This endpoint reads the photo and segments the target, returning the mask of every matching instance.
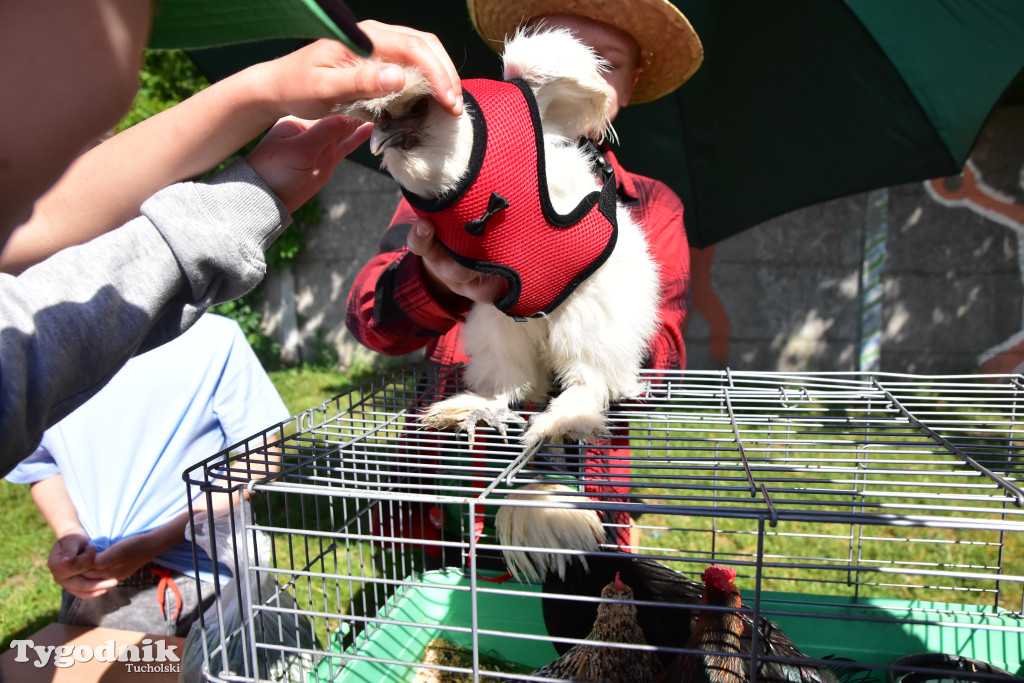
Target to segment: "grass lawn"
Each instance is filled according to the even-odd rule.
[[[0,652],[5,652],[12,640],[27,637],[48,623],[57,620],[61,591],[59,586],[53,582],[46,563],[48,553],[54,541],[53,534],[41,516],[32,500],[28,486],[11,484],[0,478],[0,510],[6,525],[6,533],[0,536],[0,603],[4,608],[0,613]],[[333,370],[303,367],[269,373],[290,412],[294,414],[331,398],[370,378],[373,371],[363,370],[348,374]]]
[[[15,485],[0,479],[0,507],[7,530],[0,538],[0,603],[5,607],[0,612],[0,652],[5,652],[12,639],[27,636],[57,618],[60,600],[60,587],[52,581],[46,562],[47,555],[54,539],[53,534],[41,516],[32,500],[28,486]]]

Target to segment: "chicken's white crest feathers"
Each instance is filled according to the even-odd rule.
[[[611,66],[590,47],[574,38],[572,32],[563,28],[546,29],[542,25],[535,28],[521,28],[506,43],[503,55],[505,81],[517,78],[525,80],[534,91],[546,133],[557,133],[571,139],[589,135],[600,142],[609,135],[608,86],[602,75]]]
[[[340,108],[338,113],[367,122],[376,122],[385,112],[396,118],[405,113],[420,98],[433,95],[433,90],[428,80],[420,70],[413,66],[404,66],[405,84],[402,89],[374,99],[360,100]]]
[[[414,194],[429,198],[441,196],[455,188],[468,166],[473,142],[471,116],[467,111],[460,116],[453,116],[442,108],[434,96],[432,88],[424,75],[415,67],[405,66],[406,83],[403,89],[377,98],[357,101],[341,109],[341,113],[354,118],[375,123],[370,141],[371,152],[382,156],[382,165],[401,185]]]

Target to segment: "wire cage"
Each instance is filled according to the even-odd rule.
[[[461,390],[460,368],[416,363],[371,386],[343,394],[257,436],[238,453],[216,455],[184,473],[190,496],[212,508],[217,495],[232,499],[235,515],[192,514],[194,530],[205,516],[219,573],[214,606],[203,617],[202,670],[207,680],[388,681],[525,680],[587,634],[590,622],[574,635],[555,629],[551,618],[573,614],[574,601],[596,610],[600,598],[509,575],[502,550],[540,551],[501,543],[493,530],[498,510],[541,506],[513,492],[539,480],[563,484],[545,507],[594,511],[611,532],[601,551],[554,550],[569,562],[621,557],[623,548],[696,582],[711,563],[735,568],[745,612],[753,622],[769,618],[830,681],[1024,680],[1024,459],[1024,376],[922,376],[843,373],[649,372],[644,396],[616,404],[607,412],[612,439],[595,445],[522,449],[520,425],[509,424],[506,436],[484,425],[474,435],[425,429],[417,420],[424,408]],[[742,656],[749,680],[774,680],[763,663],[787,657],[754,648]],[[694,617],[693,605],[671,605],[661,618],[681,624]],[[686,655],[686,643],[676,643],[668,655]],[[521,406],[524,419],[543,407]]]

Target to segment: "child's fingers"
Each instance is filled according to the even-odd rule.
[[[359,100],[376,98],[401,89],[405,84],[405,74],[400,66],[378,62],[362,62],[355,65],[330,70],[325,76],[327,80],[323,86],[326,92],[332,93],[332,105],[336,108]]]
[[[372,129],[372,125],[341,116],[331,116],[319,120],[313,121],[290,117],[283,118],[267,133],[267,138],[278,139],[289,139],[289,156],[295,159],[313,160],[332,145],[337,145],[339,150],[346,149],[343,155],[349,153],[368,138]]]
[[[434,228],[428,221],[420,220],[414,223],[407,236],[407,245],[412,253],[422,257],[428,256],[431,250],[434,246]]]
[[[61,585],[70,592],[78,597],[88,599],[98,597],[118,585],[117,579],[104,579],[100,580],[87,578],[80,576],[74,576],[66,579]]]
[[[406,27],[387,25],[371,20],[360,22],[360,26],[374,42],[374,55],[388,62],[413,65],[420,69],[430,82],[439,101],[455,114],[460,114],[462,110],[461,81],[457,71],[448,54],[439,40],[435,35]]]
[[[369,139],[373,129],[373,125],[369,123],[364,123],[355,121],[352,123],[361,124],[354,126],[351,132],[338,143],[337,152],[340,157],[345,157]]]

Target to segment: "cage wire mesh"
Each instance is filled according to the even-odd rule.
[[[494,516],[500,508],[540,506],[510,493],[528,483],[555,480],[564,486],[549,507],[594,511],[629,550],[696,581],[713,562],[735,568],[747,616],[770,619],[823,674],[824,681],[1022,680],[1024,647],[1024,491],[1022,487],[1024,380],[1021,376],[920,376],[842,373],[649,372],[647,394],[612,406],[608,413],[612,439],[589,447],[542,447],[531,454],[518,445],[521,426],[509,424],[507,437],[481,425],[475,435],[426,429],[416,421],[423,408],[462,389],[459,368],[416,364],[370,386],[338,396],[251,440],[241,453],[217,455],[185,473],[190,492],[211,507],[216,495],[247,502],[234,514],[208,518],[231,543],[211,548],[221,566],[215,606],[204,615],[203,667],[208,680],[395,681],[524,680],[588,633],[590,622],[572,636],[554,622],[573,618],[575,602],[595,610],[598,597],[509,577],[501,550],[541,550],[501,545],[494,532]],[[788,661],[782,654],[758,651],[744,654],[749,680],[775,680],[763,663]],[[659,613],[671,630],[691,626],[692,604]],[[622,556],[611,540],[598,552],[560,551],[571,562]],[[666,659],[688,650],[682,641],[660,652]],[[938,671],[957,666],[959,678]],[[524,419],[539,408],[522,406]]]

